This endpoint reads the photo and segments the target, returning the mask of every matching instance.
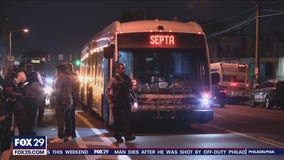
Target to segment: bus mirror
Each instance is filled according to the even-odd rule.
[[[113,44],[109,46],[104,48],[103,50],[103,54],[105,58],[109,58],[107,59],[113,58],[114,50],[115,48]]]

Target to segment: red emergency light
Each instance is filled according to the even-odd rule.
[[[230,82],[229,86],[230,85],[232,87],[237,87],[237,83],[234,82]]]

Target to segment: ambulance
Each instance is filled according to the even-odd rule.
[[[212,82],[213,90],[215,85],[215,87],[216,87],[223,92],[226,96],[226,100],[229,101],[235,101],[233,102],[248,100],[250,96],[250,87],[249,80],[250,76],[249,72],[249,68],[248,64],[232,62],[233,63],[227,62],[216,62],[210,64],[210,70]]]

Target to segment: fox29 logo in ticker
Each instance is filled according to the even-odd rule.
[[[13,139],[13,155],[46,155],[47,153],[47,137],[45,136],[15,136]]]

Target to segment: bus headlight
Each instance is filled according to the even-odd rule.
[[[133,104],[132,105],[133,109],[137,110],[135,109],[141,109],[142,108],[141,104],[140,106],[137,100],[134,100]]]
[[[138,108],[138,102],[134,102],[133,106],[136,108]]]

